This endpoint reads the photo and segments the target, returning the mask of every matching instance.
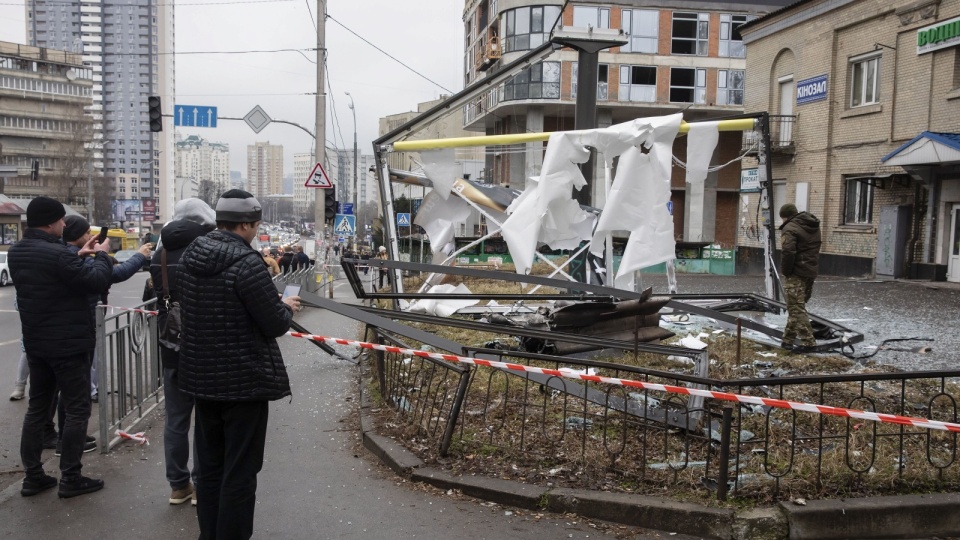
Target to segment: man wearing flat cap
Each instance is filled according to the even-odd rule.
[[[260,202],[246,191],[235,189],[223,193],[216,206],[217,230],[195,239],[182,253],[176,273],[175,287],[179,290],[182,322],[178,376],[181,390],[195,399],[195,447],[197,512],[201,539],[229,538],[243,539],[252,537],[258,473],[262,467],[270,401],[292,395],[277,339],[290,329],[294,313],[300,309],[300,297],[292,296],[281,300],[261,254],[250,246],[257,235],[262,213]]]
[[[783,334],[782,343],[785,348],[799,352],[805,352],[816,346],[816,341],[806,307],[812,293],[813,285],[819,269],[819,255],[821,244],[820,219],[808,212],[799,212],[795,204],[787,203],[780,208],[779,214],[783,221],[781,225],[781,271],[784,277],[784,289],[788,312],[788,317]]]
[[[34,495],[58,485],[57,479],[44,473],[41,457],[45,424],[58,387],[64,404],[65,414],[60,462],[59,497],[66,498],[93,492],[103,488],[102,480],[81,476],[81,461],[91,409],[90,400],[91,353],[95,345],[95,324],[88,302],[88,295],[100,294],[108,289],[112,274],[112,266],[105,247],[92,238],[76,254],[60,241],[64,228],[65,207],[54,199],[40,196],[31,201],[27,209],[27,229],[22,240],[10,248],[8,260],[15,284],[25,350],[28,357],[31,382],[28,409],[24,421],[21,440],[21,457],[26,475],[20,492],[24,496]],[[85,264],[81,257],[94,255],[92,264]]]

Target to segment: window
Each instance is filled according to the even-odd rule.
[[[717,105],[743,105],[744,76],[745,72],[742,70],[718,70],[718,80]]]
[[[867,224],[872,223],[873,186],[867,183],[854,180],[847,180],[844,214],[844,224]]]
[[[560,62],[542,62],[525,69],[503,85],[501,101],[529,99],[560,99]]]
[[[630,52],[658,54],[658,38],[659,12],[655,10],[623,10],[621,26],[628,38],[628,43],[620,48],[621,52]]]
[[[573,16],[573,26],[583,28],[589,26],[595,28],[610,28],[609,19],[610,21],[610,10],[606,8],[575,6]]]
[[[706,56],[708,52],[709,20],[709,13],[692,13],[674,12],[673,17],[673,28],[671,53],[679,55],[693,55]]]
[[[868,54],[851,59],[851,93],[850,106],[855,107],[877,103],[879,99],[879,67],[880,55],[875,53]]]
[[[608,75],[609,69],[607,64],[600,64],[598,67],[598,76],[597,99],[600,100],[608,100]],[[576,98],[577,94],[578,76],[578,63],[572,63],[572,73],[571,96],[572,98]]]
[[[745,50],[739,30],[741,26],[755,17],[744,15],[738,15],[720,14],[720,29],[719,56],[726,57],[745,58]]]
[[[706,69],[682,68],[671,68],[670,93],[670,102],[691,103],[703,104],[706,100]]]
[[[620,65],[620,83],[618,96],[620,101],[652,102],[656,102],[657,68],[654,66],[640,66]]]
[[[505,52],[533,49],[541,45],[549,39],[549,34],[554,23],[560,15],[560,6],[534,6],[520,8],[507,11],[503,16],[504,26],[503,35]]]

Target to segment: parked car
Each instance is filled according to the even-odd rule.
[[[121,250],[116,252],[113,256],[119,263],[123,263],[130,259],[134,255],[139,252],[136,250]],[[141,271],[148,270],[149,268],[149,259],[148,257],[144,265],[141,269]]]
[[[0,252],[0,286],[5,286],[9,285],[13,283],[12,277],[8,267],[7,258],[7,252]]]

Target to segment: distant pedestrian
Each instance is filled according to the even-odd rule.
[[[298,245],[296,248],[295,259],[300,270],[307,269],[305,268],[309,267],[311,262],[309,257],[304,253],[303,246]]]
[[[111,283],[112,265],[105,244],[98,244],[93,236],[76,255],[61,242],[64,225],[65,207],[54,199],[41,196],[32,200],[27,209],[27,229],[22,240],[10,248],[8,260],[15,285],[24,343],[30,370],[30,387],[28,409],[23,423],[20,450],[25,476],[21,490],[23,496],[36,495],[57,485],[57,479],[44,473],[41,457],[47,420],[58,388],[64,401],[65,414],[60,462],[59,496],[63,499],[102,490],[103,481],[82,476],[81,460],[91,408],[90,387],[91,352],[96,342],[95,325],[87,296],[105,292]],[[94,255],[93,263],[86,265],[83,259],[88,255]]]
[[[270,248],[263,248],[262,251],[264,262],[270,272],[270,275],[273,276],[279,275],[281,272],[279,265],[276,259],[272,256]]]
[[[384,281],[386,280],[388,284],[391,283],[392,278],[391,277],[390,270],[386,268],[380,268],[378,278],[378,288],[384,288]],[[375,259],[382,260],[388,260],[388,254],[385,246],[379,246],[377,255]]]
[[[794,204],[788,203],[781,207],[779,214],[783,221],[781,227],[781,271],[784,277],[784,288],[788,312],[788,318],[784,329],[782,341],[784,348],[800,351],[817,346],[810,319],[805,307],[811,296],[814,282],[818,274],[821,243],[820,220],[810,212],[799,212]]]
[[[283,248],[283,254],[279,261],[279,266],[282,273],[287,273],[296,270],[296,264],[292,248],[288,245]]]
[[[246,539],[252,537],[258,474],[262,467],[266,440],[269,402],[291,395],[289,381],[277,339],[289,330],[294,313],[300,309],[300,297],[291,296],[281,300],[260,254],[249,245],[256,236],[262,213],[260,203],[248,192],[232,189],[223,194],[216,205],[217,230],[195,239],[181,255],[176,282],[180,291],[182,319],[179,365],[180,388],[195,399],[195,443],[197,469],[197,505],[201,539]]]

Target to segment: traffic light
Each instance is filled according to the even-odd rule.
[[[162,122],[161,100],[159,96],[149,96],[148,100],[150,131],[153,132],[161,132],[163,127]]]
[[[333,188],[324,189],[324,217],[326,222],[330,224],[334,223],[335,216],[337,212],[336,186],[332,187]]]
[[[34,181],[38,181],[39,179],[39,162],[38,160],[34,160],[32,165],[31,174],[31,180]]]

